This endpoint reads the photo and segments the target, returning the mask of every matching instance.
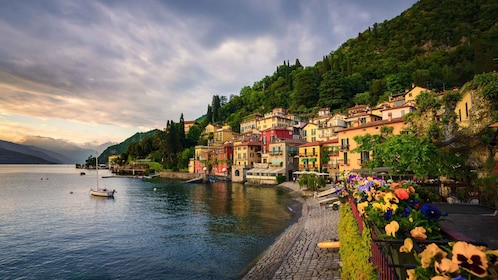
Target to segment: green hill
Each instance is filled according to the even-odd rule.
[[[295,113],[306,116],[314,114],[318,108],[327,107],[335,111],[340,111],[359,103],[374,105],[387,99],[390,93],[398,93],[415,85],[438,91],[461,86],[472,79],[476,74],[498,70],[498,25],[497,21],[498,9],[498,0],[421,0],[395,18],[373,25],[325,56],[313,66],[303,67],[297,59],[293,65],[288,61],[277,67],[275,72],[250,86],[245,86],[238,95],[230,97],[229,101],[221,106],[218,112],[213,112],[210,122],[229,123],[236,132],[243,117],[255,112],[265,113],[276,107],[284,107]],[[215,103],[209,108],[217,108]]]
[[[127,151],[129,145],[133,142],[140,142],[143,137],[147,136],[151,137],[155,135],[159,130],[155,129],[150,131],[141,133],[142,132],[139,132],[128,138],[124,141],[118,144],[117,144],[110,146],[102,152],[99,156],[99,162],[106,163],[107,163],[108,159],[109,156],[116,155],[120,155],[125,152]]]

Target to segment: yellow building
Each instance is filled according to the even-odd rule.
[[[415,100],[420,93],[425,92],[431,92],[428,89],[417,86],[415,86],[405,94],[405,98],[404,99],[405,103],[410,102],[410,101],[415,102]]]
[[[333,139],[322,142],[322,151],[328,153],[328,155],[327,162],[322,163],[322,170],[327,172],[331,175],[335,175],[335,174],[339,173],[339,163],[340,165],[339,156],[339,150],[340,150],[338,138]]]
[[[363,162],[370,160],[371,155],[369,150],[358,153],[350,152],[355,149],[359,146],[353,138],[357,136],[362,136],[367,134],[374,135],[380,134],[383,126],[393,127],[393,134],[399,134],[406,127],[402,118],[388,118],[390,119],[377,121],[346,128],[338,131],[339,157],[339,170],[340,172],[348,170],[361,169]]]
[[[241,134],[252,133],[255,129],[256,131],[258,119],[264,116],[258,113],[253,113],[255,114],[251,114],[243,118],[243,120],[240,124],[240,132]]]
[[[288,116],[286,110],[283,108],[275,108],[270,112],[266,114],[261,118],[257,121],[257,125],[256,129],[260,131],[262,131],[270,128],[281,127],[293,127],[295,123],[295,120]]]
[[[318,141],[310,142],[299,146],[299,171],[321,171],[322,168],[321,163],[321,150],[322,142]]]
[[[233,132],[229,125],[225,125],[222,127],[217,129],[214,133],[214,137],[213,139],[215,143],[224,143],[228,141],[232,141],[236,135],[239,135],[237,133]]]
[[[307,142],[314,142],[318,140],[318,125],[313,123],[309,123],[305,125],[302,130],[302,138]]]
[[[456,105],[455,110],[456,115],[457,113],[457,123],[458,123],[460,127],[469,127],[470,117],[469,111],[472,106],[472,91],[468,91],[466,92],[465,92],[461,99]]]
[[[217,130],[221,128],[221,127],[216,125],[210,124],[208,124],[204,129],[202,133],[203,136],[214,135],[214,134]]]
[[[261,142],[257,141],[246,141],[242,142],[234,142],[234,158],[233,160],[235,165],[252,168],[255,163],[261,163]]]

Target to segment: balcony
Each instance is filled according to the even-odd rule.
[[[349,150],[349,145],[341,145],[340,148],[341,151],[345,151]]]

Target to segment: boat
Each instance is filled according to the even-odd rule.
[[[90,194],[94,196],[101,197],[106,197],[113,198],[116,192],[114,189],[112,190],[105,188],[99,188],[99,183],[98,172],[99,168],[98,161],[98,154],[96,154],[96,169],[97,185],[95,189],[90,189]]]
[[[194,178],[186,181],[185,183],[202,183],[203,181],[203,177],[197,177],[199,178]]]

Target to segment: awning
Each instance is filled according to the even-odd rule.
[[[328,176],[331,174],[327,173],[323,173],[314,171],[297,171],[292,173],[297,175],[304,174],[314,174],[320,176]]]
[[[316,160],[316,158],[310,158],[310,162],[315,162]]]
[[[263,174],[285,174],[286,171],[285,168],[254,168],[247,171],[247,175],[252,176],[263,176]]]
[[[307,158],[303,158],[302,161],[303,162],[307,162],[309,160]]]

